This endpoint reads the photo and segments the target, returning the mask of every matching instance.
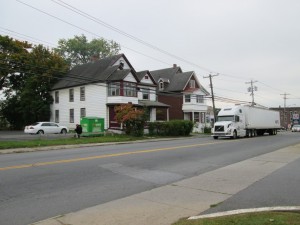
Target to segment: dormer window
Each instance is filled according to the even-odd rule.
[[[147,80],[149,79],[149,76],[147,75],[146,74],[144,78]]]
[[[159,83],[159,90],[163,90],[164,88],[164,83],[165,82],[161,81]]]

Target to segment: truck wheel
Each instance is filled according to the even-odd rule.
[[[218,139],[218,136],[215,136],[212,138],[217,139]]]
[[[231,138],[236,139],[237,137],[237,132],[235,130],[233,133],[233,137]]]

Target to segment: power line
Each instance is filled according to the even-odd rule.
[[[96,79],[92,78],[88,78],[74,73],[69,72],[68,71],[67,76],[57,76],[60,75],[64,75],[63,71],[59,70],[56,70],[52,71],[57,73],[58,74],[53,76],[55,79],[60,80],[64,80],[76,83],[76,86],[80,85],[84,85],[88,84],[89,85],[93,85],[107,87],[107,81],[103,81]],[[233,103],[240,103],[240,104],[244,103],[248,103],[249,102],[234,99],[216,96],[215,95],[216,101],[217,101]],[[154,90],[150,90],[150,93],[153,93],[161,95],[169,96],[178,97],[182,98],[182,93],[177,93],[165,91],[163,92],[157,92]],[[16,69],[20,68],[23,66],[27,66],[19,61],[10,60],[9,58],[10,61],[14,62],[17,67]],[[48,69],[49,68],[35,65],[34,68],[44,70]],[[27,71],[24,71],[20,70],[17,72],[32,74],[37,74],[35,73],[31,73]],[[204,99],[209,99],[212,97],[207,96],[203,96]],[[192,95],[190,99],[197,98],[196,95]],[[0,61],[4,62],[8,62],[5,60],[0,59]],[[0,68],[5,69],[9,69],[11,68],[0,67]],[[15,70],[11,70],[11,72],[15,72]],[[141,89],[140,92],[144,92]]]
[[[195,63],[189,61],[183,58],[164,50],[145,41],[132,35],[113,26],[87,13],[80,10],[69,4],[68,4],[61,0],[50,0],[53,2],[84,17],[108,28],[127,37],[140,43],[152,49],[176,59],[186,63],[197,67],[208,72],[212,70],[199,65]]]
[[[19,0],[16,0],[16,1],[29,7],[33,9],[49,16],[55,19],[67,24],[83,31],[90,34],[95,36],[99,38],[101,38],[107,41],[110,41],[93,32],[87,30],[69,22],[58,17],[48,13],[33,6],[29,4],[23,2]],[[163,61],[145,54],[128,47],[121,45],[122,47],[127,49],[136,53],[152,59],[159,62],[169,65],[171,65],[168,63]]]
[[[146,42],[143,40],[127,33],[103,21],[84,12],[63,1],[59,0],[57,1],[51,0],[51,1],[80,15],[86,18],[115,31],[119,33],[149,47],[160,52],[177,59],[184,62],[202,69],[206,71],[212,71],[212,70],[191,62],[183,58],[177,56],[166,51]],[[30,5],[23,2],[19,0],[17,0],[18,2],[23,4],[36,10],[45,14],[61,21],[77,28],[91,34],[95,36],[100,37],[100,36],[83,28],[82,28],[67,21],[61,19],[48,13]],[[160,62],[165,64],[170,65],[169,63],[162,61],[158,59],[137,51],[122,45],[123,47],[128,49],[136,53]],[[243,78],[236,76],[220,73],[221,75],[229,77],[232,77],[236,79],[243,79]]]

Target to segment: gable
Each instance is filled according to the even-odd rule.
[[[132,82],[137,83],[138,81],[132,73],[129,73],[123,80],[128,82]]]

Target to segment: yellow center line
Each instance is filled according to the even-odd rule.
[[[70,159],[53,161],[45,162],[39,162],[32,164],[27,164],[19,165],[4,167],[0,167],[0,171],[2,171],[14,169],[19,169],[26,168],[43,166],[50,165],[66,163],[70,163],[74,162],[85,161],[89,160],[105,158],[122,156],[129,155],[147,153],[162,151],[173,150],[183,148],[189,148],[193,147],[209,145],[226,143],[231,142],[229,141],[216,141],[218,142],[213,142],[198,144],[179,146],[162,148],[143,150],[132,151],[130,152],[118,153],[102,155],[88,157],[78,158],[74,158]]]

